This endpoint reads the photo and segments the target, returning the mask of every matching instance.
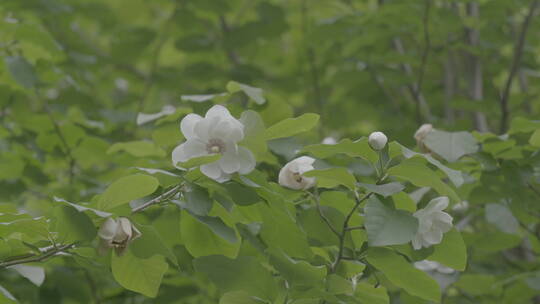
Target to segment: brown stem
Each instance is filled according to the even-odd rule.
[[[162,202],[179,192],[182,188],[183,185],[179,184],[162,194],[148,201],[133,209],[132,208],[132,213],[137,213],[142,211],[151,206]]]
[[[0,262],[0,268],[6,268],[12,266],[21,264],[37,262],[41,262],[46,260],[57,255],[57,254],[65,252],[73,248],[75,244],[71,243],[65,245],[53,247],[49,250],[41,254],[36,256]]]
[[[540,1],[535,0],[531,2],[528,13],[521,27],[519,34],[518,39],[514,48],[514,52],[512,62],[509,70],[509,74],[506,81],[501,97],[500,104],[501,118],[499,132],[504,133],[508,129],[508,125],[510,116],[509,105],[509,98],[510,92],[512,85],[513,80],[518,70],[520,65],[524,47],[526,38],[526,34],[530,24],[532,18],[537,8]]]

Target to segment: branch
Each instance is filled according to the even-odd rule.
[[[313,193],[308,192],[313,198],[316,204],[317,209],[320,216],[334,234],[339,238],[342,236],[332,224],[327,217],[323,214],[320,204],[320,202],[317,188],[315,188],[315,190],[316,194],[311,194]]]
[[[16,265],[23,264],[27,263],[40,262],[44,261],[61,253],[63,253],[73,248],[76,244],[72,243],[56,247],[53,247],[47,250],[42,254],[36,256],[17,259],[8,261],[0,262],[0,268],[5,268]]]
[[[539,0],[532,1],[527,15],[522,25],[519,35],[518,39],[514,48],[514,52],[511,66],[510,67],[508,78],[507,78],[500,102],[501,117],[500,128],[500,133],[505,133],[508,127],[508,122],[510,114],[508,106],[509,96],[513,80],[518,70],[520,65],[526,38],[526,34],[530,24],[532,18],[540,2]]]
[[[153,205],[156,204],[160,203],[168,199],[172,196],[176,194],[181,190],[183,185],[179,184],[162,194],[148,201],[133,209],[132,208],[132,213],[136,213],[140,212]]]

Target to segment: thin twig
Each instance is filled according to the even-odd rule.
[[[514,48],[514,52],[512,61],[509,72],[501,98],[500,103],[501,116],[500,129],[500,133],[505,133],[508,127],[508,122],[510,114],[508,106],[509,95],[513,80],[518,70],[520,65],[526,38],[526,34],[530,24],[532,18],[540,2],[537,0],[532,1],[527,15],[523,23],[519,34],[518,39]]]
[[[315,188],[315,194],[308,192],[313,198],[316,204],[316,207],[320,216],[333,233],[339,238],[342,236],[332,224],[328,218],[323,214],[320,204],[320,201],[317,188]]]
[[[132,213],[137,213],[155,204],[162,203],[160,202],[164,201],[174,195],[180,191],[183,185],[180,184],[175,186],[166,192],[144,203],[137,207],[132,210]]]
[[[67,251],[73,248],[75,244],[71,242],[71,244],[62,245],[62,246],[53,247],[49,250],[40,255],[35,256],[31,257],[18,259],[2,262],[0,262],[0,268],[6,268],[12,266],[21,264],[37,262],[41,262],[46,260],[56,255]]]

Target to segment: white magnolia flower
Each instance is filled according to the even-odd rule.
[[[373,150],[379,151],[383,149],[386,145],[388,140],[386,135],[384,133],[380,132],[374,132],[369,135],[368,142],[370,146]]]
[[[412,244],[415,250],[417,250],[423,247],[429,247],[435,244],[441,243],[444,233],[449,231],[452,227],[452,222],[453,218],[447,213],[442,211],[448,206],[449,202],[448,197],[439,197],[430,201],[426,207],[414,213],[414,216],[419,220],[419,225],[417,233],[415,237],[412,241]]]
[[[103,253],[109,248],[115,248],[118,255],[123,254],[129,243],[135,239],[141,236],[140,231],[132,224],[128,218],[124,217],[120,217],[117,219],[113,219],[109,217],[102,225],[99,230],[98,235],[101,240],[100,248],[100,252]]]
[[[247,149],[237,145],[244,137],[244,126],[240,121],[233,117],[225,107],[216,105],[209,109],[204,118],[196,114],[189,114],[182,119],[180,127],[186,141],[175,148],[172,153],[172,161],[176,167],[178,162],[185,162],[193,158],[208,155],[217,154],[221,154],[221,158],[214,162],[207,164],[201,165],[200,169],[203,174],[219,182],[228,181],[233,173],[247,174],[253,170],[255,166],[255,159],[252,153]]]
[[[424,124],[415,132],[414,137],[420,150],[425,153],[429,153],[430,149],[424,144],[424,141],[428,134],[433,130],[433,126],[430,124]]]
[[[416,268],[425,272],[437,272],[443,274],[451,274],[455,272],[455,270],[454,269],[443,265],[435,261],[425,260],[421,260],[423,261],[418,261],[414,263],[415,268]]]
[[[297,190],[303,189],[304,190],[314,186],[315,184],[315,177],[307,177],[303,176],[304,173],[314,169],[313,164],[315,161],[315,159],[307,156],[302,156],[295,159],[286,164],[279,172],[279,184],[286,187]]]

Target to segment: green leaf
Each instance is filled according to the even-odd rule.
[[[540,121],[538,120],[532,120],[525,118],[521,117],[517,117],[512,120],[509,132],[508,133],[510,134],[519,133],[521,132],[526,133],[534,131],[538,129],[540,129]]]
[[[228,292],[224,294],[223,295],[220,299],[219,304],[261,304],[265,303],[258,300],[257,300],[246,292],[242,291],[235,291],[231,292]]]
[[[158,157],[163,157],[166,155],[165,151],[153,143],[148,141],[132,141],[130,142],[126,142],[113,144],[107,151],[108,154],[117,153],[115,152],[123,151],[137,157],[149,157],[153,156]]]
[[[154,255],[153,257],[146,259],[140,259],[131,254],[129,250],[122,256],[112,255],[111,264],[112,272],[115,279],[119,284],[125,288],[142,294],[149,297],[156,297],[164,274],[169,268],[162,255]]]
[[[476,296],[487,294],[499,295],[502,291],[500,285],[496,284],[496,279],[493,275],[475,274],[463,274],[459,279],[454,285],[456,287],[471,295]]]
[[[137,226],[142,235],[133,241],[129,246],[130,250],[135,257],[144,259],[149,258],[157,254],[164,256],[177,265],[177,261],[176,257],[170,248],[166,246],[161,237],[157,231],[153,226],[147,225],[139,225]]]
[[[189,210],[193,214],[203,216],[208,215],[213,205],[213,201],[210,197],[206,189],[196,185],[191,185],[190,190],[184,192],[185,204],[185,208]]]
[[[441,293],[440,288],[437,282],[428,275],[422,271],[417,269],[409,263],[401,256],[390,249],[386,248],[369,248],[367,258],[368,263],[372,265],[383,273],[391,283],[404,290],[411,295],[417,296],[423,299],[440,303]]]
[[[239,144],[249,149],[254,155],[256,159],[262,158],[268,151],[266,142],[265,137],[265,126],[263,120],[257,112],[250,110],[243,112],[240,118],[240,120],[244,126],[244,138]]]
[[[56,218],[55,225],[56,230],[58,233],[58,239],[65,243],[72,242],[77,242],[91,241],[96,236],[97,232],[95,227],[91,219],[85,213],[77,211],[75,208],[68,206],[57,206],[54,213]]]
[[[511,210],[507,206],[500,204],[491,204],[485,204],[485,215],[487,222],[488,222],[494,225],[503,232],[510,234],[519,234],[519,222],[513,214]]]
[[[217,161],[221,158],[221,154],[212,154],[210,155],[206,155],[192,158],[185,162],[179,162],[175,165],[180,167],[183,168],[187,169],[201,166],[202,165],[210,163]]]
[[[100,197],[98,203],[98,208],[104,210],[108,210],[128,203],[133,200],[141,198],[151,194],[158,188],[159,184],[158,180],[152,176],[141,174],[135,174],[123,177],[112,183]]]
[[[295,118],[289,118],[279,122],[273,125],[266,130],[265,135],[266,140],[288,137],[296,135],[310,130],[316,126],[319,120],[319,115],[312,113],[307,113]]]
[[[464,271],[466,267],[467,263],[467,249],[464,242],[460,232],[455,229],[453,229],[448,232],[444,234],[444,237],[441,243],[434,246],[434,250],[432,254],[426,259],[436,261],[446,266],[460,271]]]
[[[359,186],[364,188],[368,190],[368,192],[372,192],[380,195],[384,197],[387,197],[393,195],[402,191],[405,187],[400,183],[396,182],[392,182],[390,183],[379,185],[373,184],[357,183]]]
[[[353,289],[352,282],[342,277],[335,274],[331,274],[327,277],[326,282],[326,287],[327,291],[333,294],[351,294],[353,293]]]
[[[403,161],[398,165],[391,168],[387,171],[389,175],[408,181],[419,187],[430,187],[437,191],[441,195],[449,196],[453,200],[457,202],[461,201],[454,190],[442,181],[438,175],[434,171],[430,169],[417,157],[411,158]]]
[[[317,186],[325,188],[333,188],[342,185],[352,190],[355,188],[356,179],[347,169],[340,167],[338,168],[332,168],[320,170],[312,170],[304,173],[303,175],[307,177],[316,177],[317,181]]]
[[[448,132],[437,130],[432,130],[427,136],[424,143],[430,150],[450,162],[454,162],[465,155],[472,154],[478,151],[478,144],[475,138],[468,132]]]
[[[269,261],[272,266],[277,269],[282,276],[286,279],[288,283],[293,285],[313,286],[321,284],[326,276],[327,272],[325,266],[314,266],[304,261],[297,261],[289,257],[281,250],[275,248],[271,248],[266,251],[269,253]]]
[[[240,248],[240,243],[236,237],[237,242],[232,242],[215,233],[210,227],[193,216],[186,212],[182,212],[182,215],[180,223],[181,227],[181,238],[189,253],[196,257],[218,254],[233,258],[236,257]]]
[[[538,129],[534,131],[534,132],[531,136],[529,140],[529,142],[532,146],[536,147],[540,147],[540,129]]]
[[[368,237],[369,246],[382,246],[404,244],[410,242],[414,237],[418,229],[418,220],[408,212],[401,210],[395,210],[385,206],[377,199],[373,197],[368,200],[368,201],[364,209],[366,214],[364,226],[365,225]]]
[[[45,279],[45,272],[43,267],[33,266],[31,266],[19,264],[20,265],[15,265],[8,268],[12,269],[18,272],[19,274],[27,279],[35,285],[39,287],[40,286],[41,286]]]
[[[231,182],[224,185],[227,191],[227,193],[235,204],[242,206],[246,206],[251,205],[257,203],[261,201],[261,199],[257,193],[253,188],[247,187],[236,182]]]
[[[376,287],[371,285],[367,283],[361,282],[356,285],[355,296],[361,303],[378,304],[388,304],[390,303],[387,291],[384,287]]]
[[[268,270],[261,266],[257,260],[253,257],[247,256],[241,256],[236,259],[230,259],[223,256],[214,255],[196,258],[193,262],[196,272],[203,273],[214,283],[215,283],[222,292],[237,291],[244,291],[249,294],[268,301],[273,301],[277,295],[277,286],[276,282]]]
[[[230,81],[227,85],[226,87],[228,91],[228,92],[233,93],[240,91],[244,92],[248,97],[256,103],[260,105],[261,105],[267,102],[263,95],[263,90],[259,88],[254,87],[234,81]]]
[[[369,146],[367,138],[362,138],[354,142],[349,139],[343,139],[338,143],[333,145],[323,144],[319,144],[311,145],[304,147],[303,152],[311,153],[313,155],[318,158],[327,158],[333,156],[337,154],[344,154],[351,157],[359,157],[371,162],[376,163],[378,159],[377,153]]]
[[[27,89],[35,87],[38,82],[38,79],[36,75],[33,67],[24,57],[18,56],[6,56],[5,59],[6,64],[9,71],[14,80],[20,85]]]

